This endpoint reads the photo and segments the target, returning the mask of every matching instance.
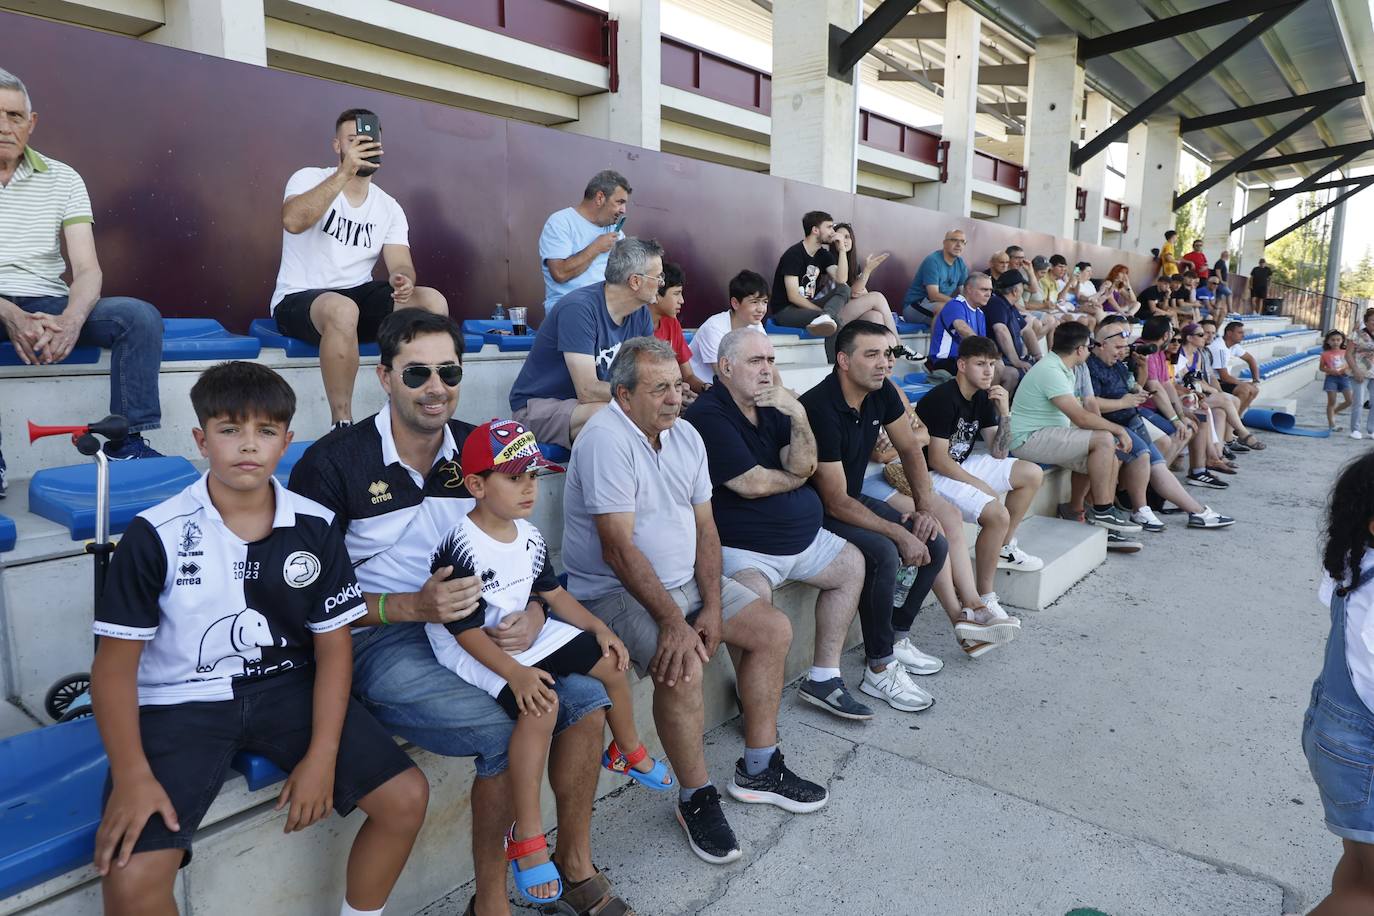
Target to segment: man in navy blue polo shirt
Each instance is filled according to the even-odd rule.
[[[712,508],[722,545],[722,572],[771,602],[773,589],[792,579],[819,587],[813,667],[799,690],[801,698],[846,719],[869,719],[874,713],[846,689],[839,667],[845,635],[854,617],[863,580],[863,558],[857,548],[822,527],[823,508],[816,490],[805,485],[816,469],[816,445],[804,407],[788,390],[775,383],[773,346],[767,337],[745,327],[726,334],[718,347],[716,382],[684,415],[704,440],[713,490]]]

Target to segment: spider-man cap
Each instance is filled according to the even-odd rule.
[[[481,473],[489,470],[504,474],[516,474],[533,471],[564,472],[563,467],[550,461],[541,453],[533,433],[517,421],[493,419],[472,431],[465,440],[460,457],[461,470],[464,475]]]

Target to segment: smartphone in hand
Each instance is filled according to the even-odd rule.
[[[364,137],[373,142],[380,142],[380,124],[375,114],[359,114],[355,120],[355,132],[360,138]],[[380,164],[382,158],[378,155],[365,158],[367,162],[375,164]]]
[[[626,217],[622,215],[613,226],[611,230],[612,232],[619,233],[622,229],[626,221]]]

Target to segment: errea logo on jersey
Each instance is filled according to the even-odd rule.
[[[389,486],[385,481],[379,480],[371,483],[368,487],[368,491],[372,495],[371,504],[376,505],[393,499],[392,494],[389,493]]]
[[[362,599],[362,589],[354,582],[333,596],[326,598],[324,608],[327,613],[339,607]]]
[[[313,554],[306,551],[296,551],[288,556],[283,567],[283,578],[288,585],[294,588],[303,588],[310,585],[318,578],[321,567],[319,559]]]

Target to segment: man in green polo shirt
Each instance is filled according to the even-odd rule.
[[[1068,321],[1055,330],[1052,351],[1030,369],[1018,387],[1012,407],[1011,430],[1011,454],[1020,459],[1068,468],[1076,474],[1088,475],[1093,504],[1085,513],[1085,520],[1119,534],[1138,532],[1141,528],[1113,503],[1118,467],[1118,446],[1127,457],[1135,448],[1126,429],[1085,408],[1075,393],[1075,368],[1085,363],[1090,352],[1091,333],[1085,325]]]
[[[101,298],[102,277],[94,243],[92,209],[84,182],[72,168],[27,146],[37,122],[26,87],[18,78],[0,68],[0,340],[12,343],[19,358],[28,365],[47,365],[62,362],[77,344],[112,349],[110,413],[126,416],[132,435],[109,457],[123,459],[157,456],[138,433],[160,426],[158,384],[163,324],[159,312],[146,302],[126,297]],[[62,279],[67,267],[60,248],[64,240],[71,260],[72,280],[70,287]],[[4,492],[4,461],[0,457],[0,497]]]

